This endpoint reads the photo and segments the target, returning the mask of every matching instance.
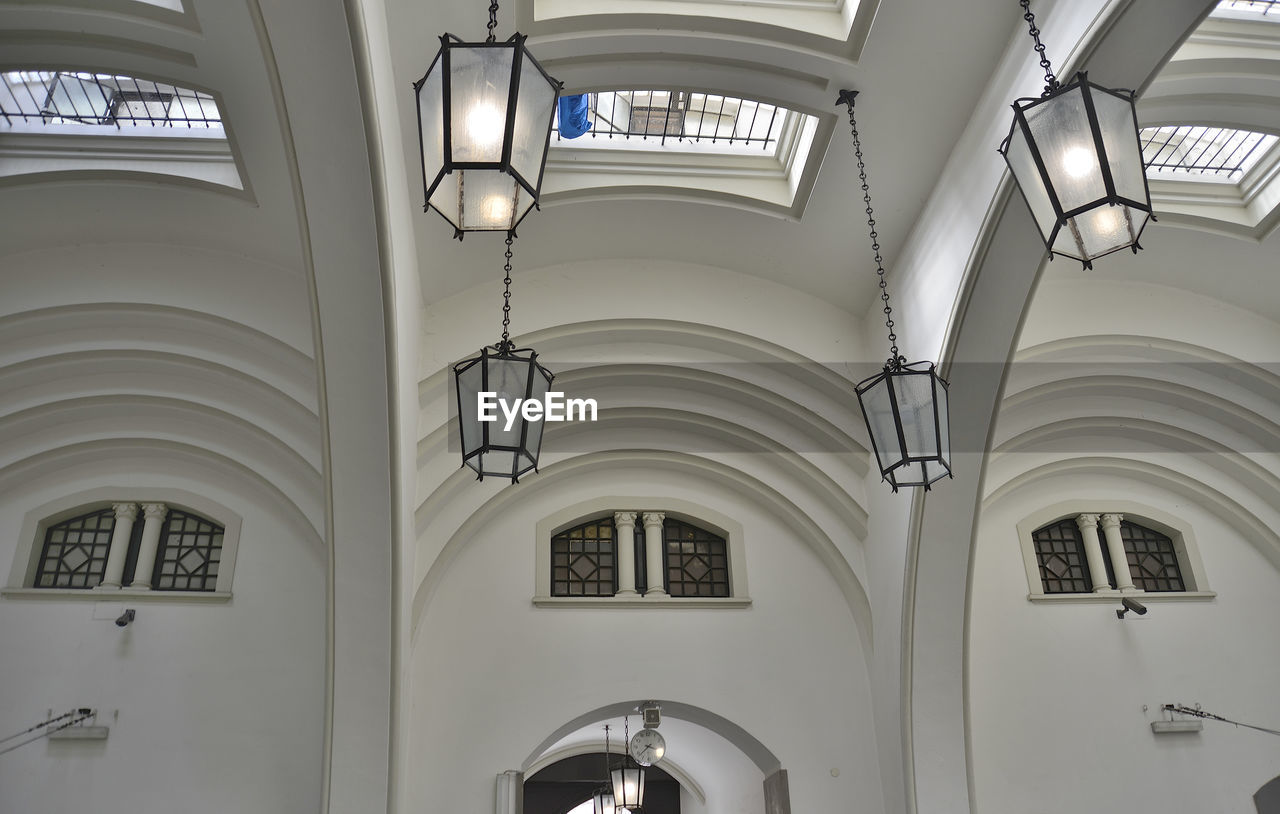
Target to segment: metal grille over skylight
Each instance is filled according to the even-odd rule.
[[[1277,142],[1276,136],[1255,132],[1203,126],[1167,126],[1143,128],[1140,133],[1144,161],[1150,174],[1194,178],[1222,182],[1236,182],[1266,154]]]
[[[611,90],[587,94],[591,128],[574,142],[562,137],[557,125],[553,131],[553,145],[645,149],[655,148],[689,152],[722,152],[775,154],[785,126],[794,126],[801,114],[768,103],[689,90]]]
[[[222,128],[221,114],[213,98],[208,94],[167,84],[120,75],[57,71],[8,71],[3,73],[3,87],[0,91],[0,118],[11,127],[18,123],[121,128],[125,126],[200,129]]]
[[[1274,16],[1280,20],[1280,0],[1223,0],[1216,6],[1215,11],[1220,12],[1224,11],[1250,13],[1265,16]]]

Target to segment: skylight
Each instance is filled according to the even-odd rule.
[[[1280,20],[1280,0],[1221,0],[1215,8],[1215,12],[1235,12],[1268,16]]]
[[[661,150],[690,153],[747,154],[776,156],[785,130],[810,117],[768,103],[686,90],[611,90],[588,94],[591,130],[576,139],[563,139],[557,127],[553,128],[552,146],[636,150]]]
[[[8,71],[3,73],[3,88],[0,92],[0,117],[10,129],[18,129],[22,124],[40,126],[60,125],[75,128],[155,128],[195,130],[222,129],[221,115],[215,100],[208,94],[167,84],[120,75],[59,71]]]
[[[1145,162],[1149,173],[1155,177],[1181,178],[1233,183],[1238,181],[1269,152],[1278,140],[1276,136],[1255,132],[1214,127],[1184,126],[1144,127],[1140,134]]]

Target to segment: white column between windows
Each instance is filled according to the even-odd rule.
[[[614,513],[614,520],[617,533],[617,556],[618,590],[616,596],[637,597],[635,573],[635,524],[637,513],[624,511]]]
[[[666,514],[659,512],[644,512],[642,518],[645,531],[647,586],[645,594],[666,595],[664,575],[665,571],[663,533],[663,524]]]
[[[1084,544],[1087,563],[1095,593],[1110,593],[1114,590],[1108,583],[1104,557],[1097,530],[1100,515],[1084,513],[1077,516],[1076,522],[1081,532]]]
[[[158,544],[162,528],[168,509],[164,503],[146,503],[141,505],[145,519],[131,587],[143,590],[150,590]]]
[[[1120,531],[1120,524],[1123,519],[1123,514],[1102,514],[1101,520],[1118,588],[1121,592],[1133,592],[1138,590],[1133,582]]]
[[[115,520],[102,583],[96,588],[107,589],[120,589],[123,573],[134,522],[138,509],[137,503],[117,503],[112,506],[115,514]]]

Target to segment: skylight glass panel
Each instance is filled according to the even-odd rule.
[[[58,125],[116,130],[141,127],[177,129],[222,129],[221,114],[213,97],[208,94],[167,84],[120,75],[62,71],[4,71],[0,92],[0,119],[11,128],[23,123],[38,126]]]
[[[1215,8],[1215,12],[1233,12],[1272,17],[1280,21],[1280,0],[1222,0]]]
[[[1143,128],[1140,133],[1144,161],[1150,176],[1228,182],[1236,182],[1273,148],[1278,140],[1276,136],[1256,132],[1204,126],[1166,126]]]
[[[588,110],[591,127],[585,134],[573,140],[562,137],[557,124],[553,126],[552,146],[648,150],[663,150],[694,153],[726,153],[776,155],[784,128],[803,115],[787,109],[763,102],[687,90],[611,90],[588,94]]]

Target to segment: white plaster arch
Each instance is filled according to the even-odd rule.
[[[1102,456],[1082,456],[1051,461],[1030,469],[991,492],[984,501],[984,505],[994,505],[1012,497],[1020,489],[1053,479],[1072,478],[1078,486],[1081,477],[1093,475],[1116,475],[1143,482],[1203,505],[1252,543],[1268,561],[1280,569],[1280,536],[1267,521],[1259,517],[1257,513],[1222,489],[1178,469],[1139,459]]]
[[[659,700],[663,716],[687,721],[714,732],[732,744],[752,761],[765,777],[782,767],[780,760],[768,747],[736,723],[706,708],[676,701]],[[531,751],[522,764],[522,771],[530,772],[532,767],[540,764],[548,748],[570,733],[596,723],[636,713],[637,701],[618,702],[588,711],[561,725]]]
[[[453,560],[475,531],[514,502],[536,500],[541,490],[570,478],[591,482],[597,472],[642,466],[649,471],[694,472],[700,478],[720,485],[768,508],[780,520],[795,530],[798,538],[810,546],[839,588],[856,624],[864,653],[872,653],[870,602],[860,577],[829,532],[819,526],[790,499],[767,484],[723,463],[681,453],[646,450],[616,450],[582,455],[547,466],[537,478],[493,494],[481,506],[467,512],[465,521],[455,529],[449,529],[416,588],[412,606],[412,626],[415,634],[419,631],[435,589],[445,577]],[[469,484],[473,479],[461,472],[452,479],[458,484]]]
[[[585,754],[602,754],[607,743],[601,738],[599,741],[585,741],[548,751],[528,767],[524,772],[526,780],[532,779],[539,771],[567,758]],[[689,771],[684,768],[677,762],[669,758],[663,758],[660,768],[674,779],[700,803],[706,805],[706,794],[702,787]]]

